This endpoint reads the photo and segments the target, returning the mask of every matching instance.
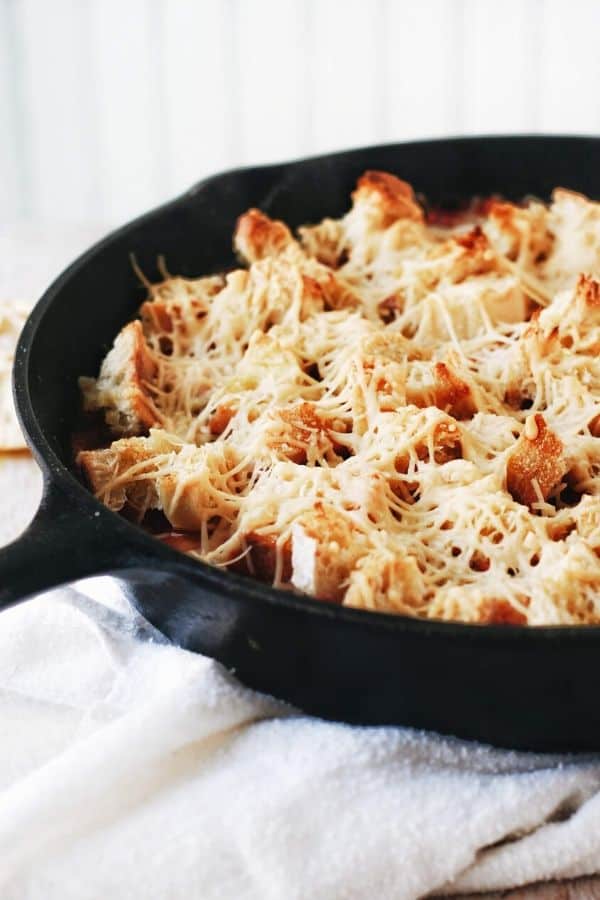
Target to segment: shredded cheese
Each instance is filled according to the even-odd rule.
[[[158,509],[174,530],[186,532],[186,550],[196,557],[334,603],[419,617],[534,625],[600,623],[600,282],[600,206],[568,191],[557,190],[549,207],[534,201],[522,206],[492,200],[471,213],[469,222],[442,228],[429,225],[409,186],[388,173],[367,172],[360,179],[347,215],[301,228],[297,240],[285,224],[252,209],[238,221],[234,245],[249,264],[226,275],[190,280],[170,276],[150,289],[137,321],[123,328],[96,379],[81,379],[86,409],[101,410],[116,439],[105,449],[80,452],[78,460],[96,494],[114,510],[126,510],[141,520]]]

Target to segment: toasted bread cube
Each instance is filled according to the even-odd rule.
[[[341,603],[345,592],[346,582],[361,555],[365,552],[365,547],[350,519],[318,503],[313,513],[304,515],[292,527],[292,573],[291,582],[297,589],[318,599]]]
[[[574,287],[558,293],[551,305],[540,311],[535,311],[526,329],[520,339],[523,349],[527,354],[542,357],[573,348],[578,352],[596,356],[600,351],[600,282],[581,272]]]
[[[555,292],[573,285],[582,271],[596,276],[600,276],[600,205],[575,192],[559,188],[553,192],[553,200],[549,212],[549,224],[554,240],[551,252],[544,266],[544,276],[549,279]]]
[[[282,544],[278,544],[278,534],[252,531],[244,535],[244,542],[249,548],[248,559],[248,568],[255,577],[264,582],[273,583],[278,579],[280,583],[289,583],[292,576],[291,549],[291,542],[289,538]],[[279,574],[277,571],[278,553],[280,557],[280,569]]]
[[[462,379],[457,376],[449,366],[442,362],[434,364],[434,390],[435,406],[458,419],[464,419],[472,417],[477,410],[472,395],[471,389]]]
[[[139,308],[145,336],[152,348],[165,356],[172,356],[186,355],[194,350],[195,339],[201,334],[209,311],[216,296],[226,285],[225,277],[220,275],[191,280],[179,277],[173,277],[151,288],[151,297]]]
[[[157,364],[153,354],[145,341],[141,321],[133,321],[124,327],[116,339],[112,348],[102,363],[99,377],[95,379],[84,377],[80,378],[80,385],[83,395],[84,410],[89,411],[103,410],[106,423],[116,435],[135,436],[146,433],[149,429],[160,422],[160,416],[153,402],[148,386],[155,378],[157,373]]]
[[[530,606],[531,599],[524,595],[520,595],[517,602],[490,593],[489,588],[483,588],[476,584],[454,585],[442,588],[436,592],[427,612],[428,618],[439,619],[446,621],[461,621],[469,623],[485,625],[527,625],[528,615],[523,611]]]
[[[498,270],[498,259],[480,226],[475,226],[471,231],[458,234],[450,239],[449,244],[458,251],[452,265],[452,280],[457,283],[463,281],[470,276],[479,275]]]
[[[141,519],[150,508],[162,510],[171,525],[177,530],[199,532],[212,517],[234,518],[237,511],[239,500],[228,484],[229,473],[239,460],[231,447],[209,444],[198,448],[176,442],[163,432],[154,429],[148,438],[132,438],[116,441],[106,450],[81,451],[76,459],[97,496],[113,510],[118,511],[127,504]]]
[[[258,209],[251,208],[238,219],[234,236],[234,250],[246,261],[251,263],[266,257],[279,255],[288,246],[294,242],[290,229],[281,221],[272,219]]]
[[[507,490],[516,501],[530,507],[537,503],[547,500],[553,489],[558,486],[567,470],[567,464],[563,455],[563,445],[555,433],[547,427],[544,417],[538,413],[529,417],[513,452],[508,459],[506,477]]]
[[[456,374],[451,366],[443,362],[439,362],[432,365],[422,365],[413,369],[410,374],[420,376],[420,383],[415,383],[416,379],[409,378],[407,386],[407,401],[419,407],[435,406],[457,419],[469,419],[478,411],[470,386]]]
[[[312,403],[303,402],[296,405],[278,410],[273,415],[273,423],[267,433],[267,444],[281,458],[285,458],[299,464],[313,463],[319,459],[335,457],[336,452],[341,448],[334,435],[342,433],[346,430],[344,422],[325,415]]]
[[[233,521],[239,508],[239,499],[229,480],[231,470],[239,461],[237,454],[229,445],[216,443],[197,448],[183,447],[176,457],[177,463],[172,470],[160,474],[157,483],[159,507],[174,528],[183,531],[200,531],[209,521],[224,518]]]
[[[508,275],[503,277],[498,277],[493,285],[490,285],[488,290],[484,290],[482,300],[486,310],[493,322],[500,322],[509,324],[526,321],[531,311],[532,302],[522,287],[517,276]]]
[[[415,614],[426,602],[426,591],[423,577],[415,558],[407,554],[396,554],[386,550],[373,552],[360,560],[350,577],[350,583],[344,598],[344,605],[373,611]]]
[[[576,285],[575,292],[576,302],[581,312],[582,319],[587,314],[591,314],[598,318],[600,311],[600,282],[585,273],[580,273]]]
[[[504,201],[492,200],[487,203],[487,216],[484,226],[485,231],[491,242],[498,252],[512,261],[518,260],[531,267],[545,258],[552,248],[552,236],[548,228],[548,208],[540,203],[530,203],[525,208]]]
[[[333,269],[340,267],[346,259],[348,249],[346,245],[346,236],[343,221],[327,218],[315,226],[302,226],[298,230],[302,247],[309,257],[313,257],[321,263]]]
[[[355,190],[352,195],[354,207],[363,206],[368,208],[374,227],[386,228],[398,220],[407,219],[422,222],[424,218],[423,212],[416,202],[412,188],[408,183],[389,173],[372,170],[368,170],[359,179]]]
[[[142,516],[148,509],[153,509],[159,506],[154,460],[157,452],[153,442],[146,439],[137,437],[124,439],[114,442],[110,449],[84,450],[79,453],[76,460],[94,493],[112,510],[118,511],[128,504]],[[136,478],[123,478],[124,474],[136,468]]]
[[[212,413],[208,422],[209,431],[214,436],[220,436],[228,427],[236,412],[235,408],[224,403],[220,403]]]

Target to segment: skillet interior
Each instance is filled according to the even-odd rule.
[[[71,434],[79,400],[76,384],[79,374],[94,374],[117,332],[145,296],[130,265],[131,252],[148,277],[156,277],[156,258],[163,253],[170,271],[186,275],[206,274],[235,264],[230,244],[235,220],[248,206],[258,206],[293,225],[343,213],[357,176],[368,167],[389,170],[409,181],[432,202],[444,206],[471,195],[497,193],[516,199],[530,193],[544,198],[559,184],[600,198],[600,138],[519,137],[444,140],[365,149],[284,165],[227,173],[208,180],[172,203],[119,230],[82,257],[48,290],[27,325],[18,350],[15,379],[18,408],[33,448],[68,504],[98,518],[95,543],[85,546],[91,569],[126,570],[128,594],[151,621],[180,644],[215,656],[237,671],[244,682],[280,696],[315,714],[356,722],[413,724],[508,746],[542,749],[600,749],[600,714],[593,699],[593,681],[600,644],[600,629],[483,627],[426,622],[344,609],[292,597],[226,573],[212,571],[158,544],[96,503],[69,472]]]

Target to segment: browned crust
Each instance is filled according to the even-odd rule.
[[[588,425],[590,432],[596,438],[600,437],[600,414],[595,416],[591,420]]]
[[[514,260],[517,258],[520,246],[523,239],[523,233],[519,225],[519,217],[523,212],[513,204],[503,201],[492,199],[486,205],[485,211],[490,219],[496,226],[503,237],[504,241],[507,241],[506,252],[509,259]]]
[[[345,583],[356,563],[365,550],[357,540],[358,534],[350,519],[327,506],[321,501],[316,501],[313,512],[301,517],[298,522],[306,536],[316,542],[315,571],[315,586],[314,595],[316,599],[342,604],[346,588]]]
[[[590,276],[582,272],[578,278],[576,286],[576,296],[584,301],[587,306],[593,308],[600,308],[600,283]]]
[[[101,490],[104,483],[104,479],[101,474],[103,466],[101,464],[103,459],[108,460],[113,453],[109,447],[108,449],[88,450],[83,450],[77,453],[75,461],[77,465],[81,470],[89,487],[96,493]]]
[[[413,190],[410,184],[389,173],[375,170],[367,170],[358,180],[356,190],[351,194],[354,202],[360,201],[363,197],[376,195],[382,214],[381,226],[385,228],[400,219],[408,219],[420,222],[424,221],[423,211],[416,202]]]
[[[248,571],[252,572],[257,579],[267,583],[273,583],[276,571],[277,555],[277,544],[278,536],[273,533],[263,533],[252,531],[244,535],[244,540],[249,549],[248,555],[250,566],[246,566]],[[289,537],[283,544],[280,551],[282,555],[282,569],[281,578],[282,582],[288,583],[292,576],[291,547],[291,541]]]
[[[185,350],[187,341],[190,337],[196,323],[205,317],[209,308],[208,303],[205,299],[189,295],[184,300],[172,298],[166,299],[159,296],[152,300],[147,301],[140,307],[140,314],[143,324],[143,330],[155,349],[168,356],[173,352],[173,340],[178,339],[179,351]]]
[[[477,548],[472,554],[469,563],[469,568],[474,571],[481,572],[489,571],[490,565],[490,558]]]
[[[566,321],[557,323],[550,329],[544,330],[542,322],[542,311],[538,309],[534,310],[520,341],[531,342],[542,356],[547,356],[561,346],[568,349],[570,344],[565,343],[565,338],[573,340],[569,332],[569,327],[574,324],[578,326],[595,323],[600,307],[600,283],[590,276],[582,272],[578,278],[575,288],[573,299],[573,316],[568,315]],[[598,348],[586,347],[589,353]]]
[[[470,253],[476,254],[480,254],[488,250],[490,246],[487,238],[479,225],[478,225],[466,233],[460,234],[454,237],[455,242],[461,247]]]
[[[471,389],[468,384],[461,379],[443,362],[435,363],[434,370],[435,385],[434,390],[434,404],[440,409],[446,411],[456,419],[466,419],[472,417],[477,410],[473,398]]]
[[[480,616],[478,621],[482,624],[527,625],[527,616],[510,604],[508,600],[500,598],[489,598],[484,603],[480,611]]]
[[[514,451],[508,459],[506,477],[507,490],[516,501],[530,507],[540,500],[534,485],[536,480],[541,494],[545,501],[552,491],[560,482],[567,468],[563,453],[563,445],[555,433],[547,427],[544,417],[538,413],[534,417],[537,433],[533,439],[527,437],[527,427],[518,440]]]
[[[340,279],[336,278],[331,272],[327,272],[326,277],[319,281],[319,284],[327,309],[333,310],[349,308],[356,308],[360,305],[360,301],[350,287]]]
[[[439,465],[443,465],[448,462],[462,458],[463,452],[460,428],[451,422],[439,422],[434,429],[434,462]]]
[[[518,207],[511,203],[493,198],[491,198],[483,204],[482,210],[482,214],[495,219],[503,224],[513,226],[515,215],[518,211]]]
[[[523,337],[527,337],[532,335],[536,335],[539,331],[540,326],[539,321],[541,314],[542,310],[540,308],[536,308],[532,313],[526,328],[523,333]]]
[[[140,308],[140,315],[145,328],[150,333],[169,334],[173,332],[174,326],[171,304],[157,299],[144,302]]]
[[[154,450],[149,449],[144,438],[123,438],[110,448],[94,450],[84,450],[77,453],[76,461],[91,489],[97,494],[102,494],[111,480],[132,467],[146,460],[150,461],[155,454]],[[122,508],[126,503],[135,510],[142,508],[148,497],[149,484],[153,481],[152,463],[148,465],[148,477],[117,488],[110,497],[105,500],[112,509]]]
[[[320,452],[324,455],[329,451],[335,451],[340,449],[340,445],[336,442],[334,433],[344,432],[346,428],[343,422],[324,415],[318,411],[314,404],[304,402],[296,406],[279,410],[276,414],[276,418],[285,426],[279,431],[275,431],[269,438],[268,442],[270,447],[280,456],[298,464],[305,464],[307,460],[307,445],[311,439],[315,438]]]
[[[311,311],[322,311],[325,306],[325,293],[323,287],[315,278],[305,275],[301,275],[303,290],[303,299],[308,302]]]
[[[124,327],[115,340],[113,347],[104,361],[98,379],[81,379],[85,410],[91,412],[102,410],[107,425],[113,433],[130,437],[146,433],[152,427],[160,422],[160,416],[153,402],[149,386],[156,380],[158,365],[155,356],[145,340],[141,322],[135,319]]]
[[[404,309],[405,303],[404,297],[400,291],[398,291],[383,299],[378,305],[378,310],[380,317],[385,324],[388,324],[394,320],[397,314],[401,313]]]
[[[528,207],[517,206],[506,201],[491,199],[481,208],[481,215],[488,215],[488,222],[496,229],[502,240],[502,254],[512,261],[516,260],[522,250],[526,251],[534,265],[546,260],[553,244],[554,237],[547,225],[547,208],[539,204]]]
[[[500,201],[492,199],[488,203],[485,211],[490,219],[494,220],[504,236],[510,239],[509,257],[514,258],[517,254],[519,245],[522,235],[517,223],[517,218],[519,211],[515,205],[504,201]]]
[[[444,247],[459,248],[459,257],[454,261],[452,269],[452,279],[456,284],[470,277],[498,270],[499,261],[486,235],[478,224],[468,232],[451,237],[447,244],[441,246],[438,252],[442,252]]]
[[[428,387],[409,390],[407,396],[408,401],[421,408],[434,406],[456,419],[462,420],[471,418],[476,413],[477,409],[470,386],[457,375],[450,366],[443,362],[435,363],[432,370],[433,380],[433,385]]]
[[[211,434],[218,436],[223,433],[236,413],[236,410],[226,404],[221,404],[216,407],[209,420],[208,424]]]
[[[559,345],[559,327],[554,327],[550,332],[544,332],[540,321],[541,309],[534,310],[522,335],[515,344],[522,346],[528,354],[530,349],[535,347],[535,352],[542,356],[546,356],[554,352]],[[522,386],[518,384],[509,386],[506,395],[506,402],[517,408],[523,397]]]
[[[145,342],[141,321],[136,320],[125,327],[124,332],[129,329],[131,333],[131,341],[132,353],[128,375],[130,379],[129,401],[133,414],[145,430],[159,423],[155,408],[146,386],[156,378],[157,370],[157,365],[150,349]]]
[[[272,219],[258,209],[252,208],[238,218],[234,235],[234,248],[244,259],[251,263],[269,256],[279,255],[293,240],[290,230],[282,221]]]
[[[462,458],[463,451],[460,427],[450,420],[437,423],[434,428],[433,435],[433,461],[438,465],[443,465],[451,461]],[[394,466],[396,471],[400,474],[407,475],[409,464],[409,455],[403,454],[396,458]],[[430,452],[427,442],[423,442],[415,447],[419,461],[430,462]],[[410,492],[418,489],[418,483],[392,482],[393,490],[398,490],[403,493],[401,484]]]

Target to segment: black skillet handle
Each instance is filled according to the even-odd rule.
[[[46,483],[41,504],[32,522],[21,536],[12,543],[0,550],[0,611],[33,595],[74,580],[108,571],[117,563],[118,550],[107,542],[106,532],[102,533],[100,515],[91,504],[89,509],[79,509],[76,505],[77,501],[67,496],[61,488],[51,483]]]

